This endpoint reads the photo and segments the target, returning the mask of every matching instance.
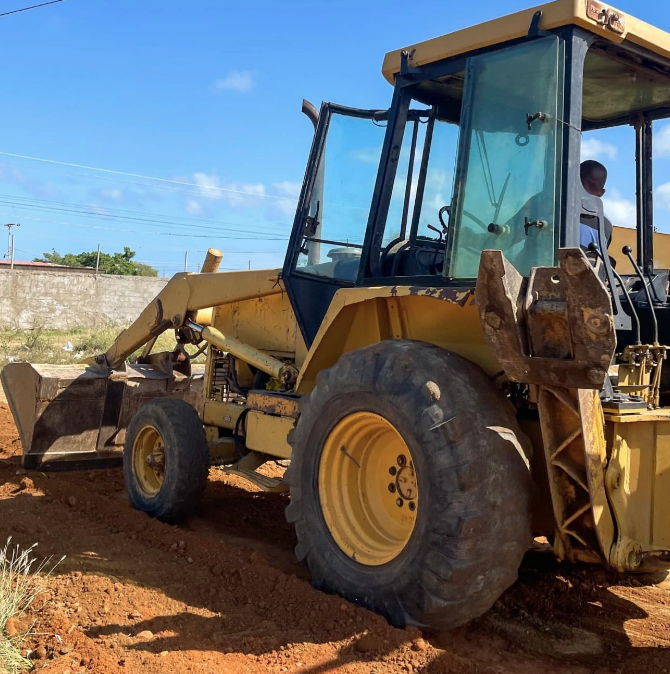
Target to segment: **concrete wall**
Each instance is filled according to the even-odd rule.
[[[10,270],[0,270],[0,329],[30,328],[42,326],[48,329],[69,329],[75,327],[83,327],[130,324],[166,284],[170,279],[99,274],[98,276],[66,272],[22,270]]]

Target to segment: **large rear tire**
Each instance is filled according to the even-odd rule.
[[[286,518],[295,525],[298,540],[296,555],[307,561],[315,587],[338,594],[386,616],[392,624],[450,629],[482,615],[517,577],[518,566],[531,541],[530,524],[531,482],[527,454],[529,443],[518,427],[513,409],[479,367],[454,354],[427,343],[393,339],[343,355],[335,366],[319,374],[312,394],[301,399],[299,420],[288,438],[294,452],[286,477],[292,495]]]
[[[201,501],[208,475],[209,453],[203,425],[195,409],[185,401],[177,399],[162,398],[151,401],[140,408],[132,419],[128,429],[124,447],[124,478],[132,506],[156,518],[170,520],[190,514]]]

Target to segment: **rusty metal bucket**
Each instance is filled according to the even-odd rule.
[[[119,461],[127,427],[134,413],[145,403],[155,398],[167,396],[185,399],[200,411],[204,366],[193,366],[189,375],[182,374],[169,367],[154,364],[126,365],[124,369],[111,371],[88,365],[40,365],[25,363],[10,363],[3,368],[0,377],[23,447],[22,465],[27,468],[73,469],[100,466]]]

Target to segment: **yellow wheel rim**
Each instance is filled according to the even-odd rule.
[[[399,555],[409,541],[415,524],[418,507],[418,490],[413,458],[401,435],[391,423],[381,416],[370,412],[356,412],[345,417],[333,428],[325,442],[319,466],[318,485],[322,511],[329,530],[340,549],[351,558],[364,565],[376,566],[388,563]]]
[[[134,473],[143,492],[150,496],[157,494],[163,484],[165,469],[165,456],[163,439],[158,431],[152,425],[146,425],[140,429],[133,444],[132,452]]]

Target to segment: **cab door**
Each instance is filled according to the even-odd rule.
[[[558,36],[550,36],[469,58],[461,118],[462,125],[454,195],[455,202],[450,225],[448,276],[454,279],[477,278],[481,250],[500,249],[522,275],[528,275],[533,266],[550,266],[555,263],[560,219],[561,161],[563,122],[564,42]]]
[[[355,109],[324,103],[321,110],[282,275],[301,331],[308,348],[313,341],[334,295],[339,288],[356,285],[372,197],[378,170],[386,126],[387,112]]]

